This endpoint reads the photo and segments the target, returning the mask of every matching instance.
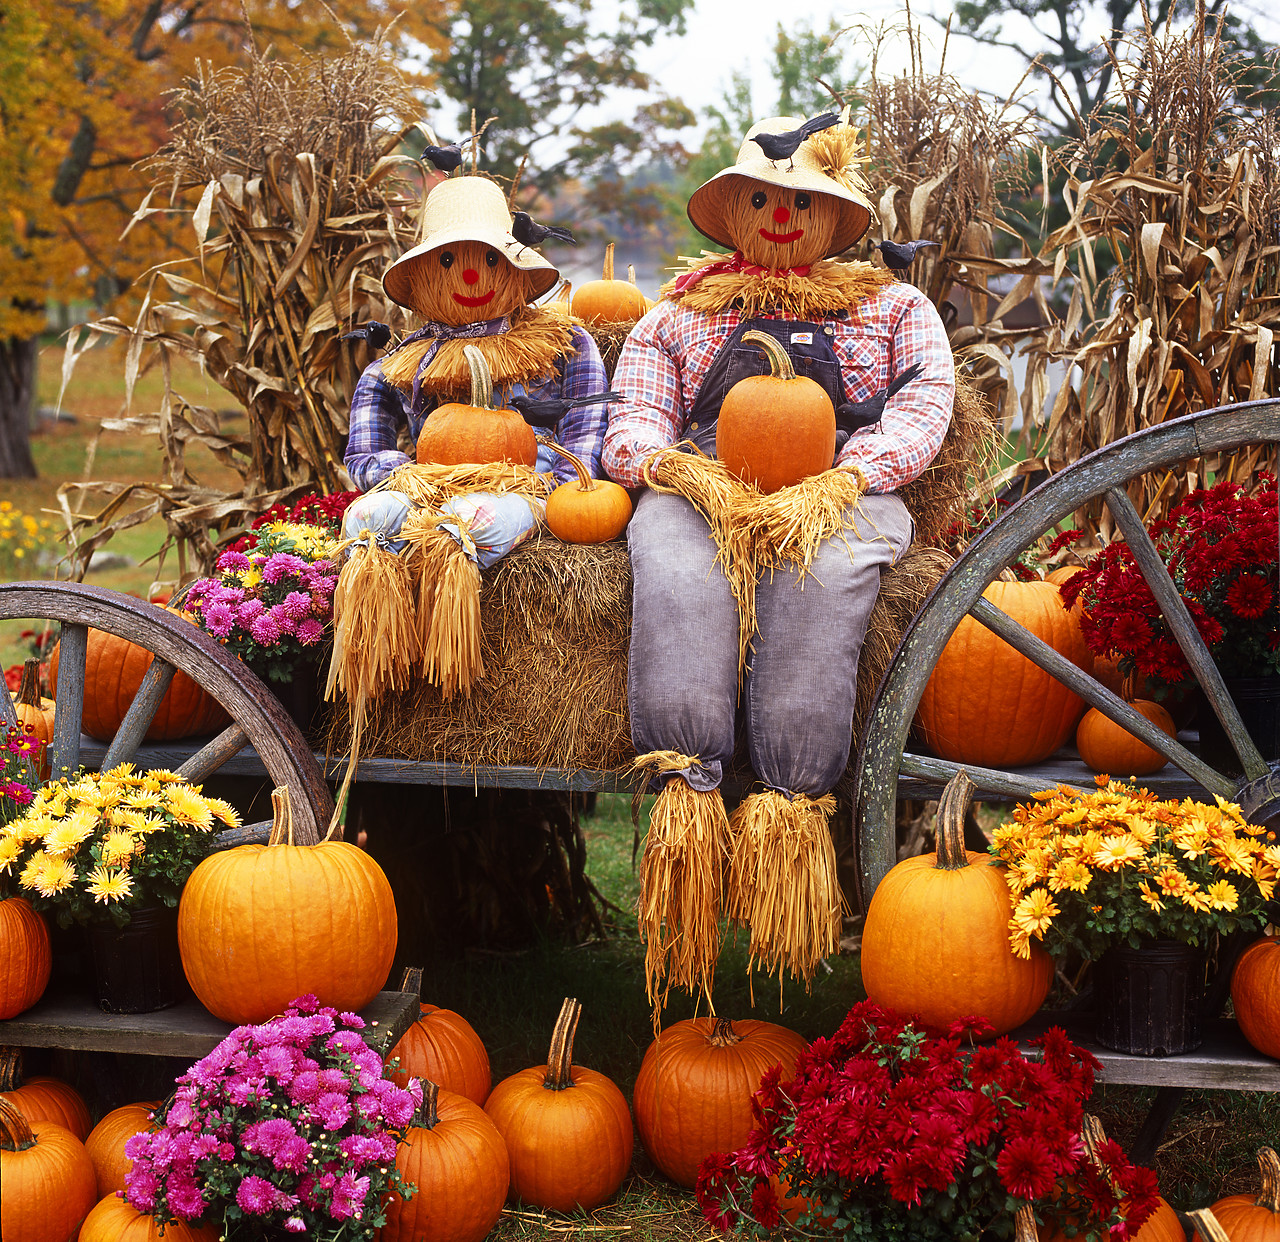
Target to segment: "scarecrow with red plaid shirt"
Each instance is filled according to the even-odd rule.
[[[921,474],[937,454],[951,418],[955,366],[940,316],[924,294],[880,266],[834,259],[864,236],[874,213],[858,168],[858,135],[831,113],[812,122],[784,117],[759,122],[748,134],[734,163],[693,192],[687,214],[697,229],[732,254],[705,254],[663,289],[664,300],[638,323],[624,345],[612,385],[624,399],[611,407],[603,454],[605,472],[629,487],[644,487],[627,533],[634,579],[629,695],[633,742],[657,792],[642,869],[641,930],[647,942],[647,983],[656,1005],[672,984],[710,993],[722,913],[751,929],[751,963],[811,978],[818,961],[839,946],[841,903],[828,820],[850,747],[859,655],[883,568],[899,559],[912,541],[912,521],[895,489]],[[828,469],[769,495],[741,482],[714,458],[721,404],[739,379],[768,373],[768,362],[746,333],[763,331],[785,348],[797,372],[821,384],[834,408],[838,433]],[[741,725],[760,790],[748,795],[729,818],[719,788]]]

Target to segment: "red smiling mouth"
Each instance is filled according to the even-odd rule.
[[[484,305],[491,300],[495,291],[491,290],[480,297],[468,297],[454,292],[452,296],[456,302],[467,307],[476,307]]]
[[[803,234],[804,229],[799,229],[785,233],[776,233],[763,229],[759,229],[759,235],[768,241],[779,244],[783,244],[793,242],[799,239]]]

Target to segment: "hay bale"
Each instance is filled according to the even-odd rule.
[[[634,324],[631,320],[630,321],[606,322],[585,325],[598,347],[605,369],[607,380],[611,385],[622,348]]]

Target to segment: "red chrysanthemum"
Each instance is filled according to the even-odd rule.
[[[774,1190],[768,1181],[758,1181],[752,1191],[752,1213],[756,1221],[765,1228],[776,1228],[780,1222],[780,1216],[778,1200]]]
[[[1264,615],[1272,603],[1274,592],[1266,578],[1258,574],[1242,574],[1228,589],[1225,598],[1227,605],[1236,616],[1249,619],[1255,619]]]
[[[1143,648],[1150,642],[1152,635],[1151,626],[1145,618],[1135,612],[1125,612],[1116,617],[1111,627],[1111,643],[1113,648],[1121,654],[1132,654]]]
[[[1054,1187],[1056,1172],[1054,1162],[1042,1144],[1030,1137],[1018,1137],[1007,1143],[997,1159],[997,1168],[1003,1183],[1009,1193],[1021,1199],[1032,1200],[1047,1197]]]

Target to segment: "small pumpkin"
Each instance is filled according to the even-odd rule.
[[[744,1144],[753,1127],[751,1100],[766,1070],[781,1064],[784,1080],[793,1076],[797,1056],[807,1047],[807,1041],[795,1031],[764,1021],[701,1017],[680,1021],[662,1030],[646,1051],[636,1081],[633,1097],[634,1113],[642,1144],[659,1170],[677,1184],[691,1188],[695,1185],[700,1164],[710,1153],[736,1150]]]
[[[152,1126],[152,1114],[157,1102],[143,1102],[124,1105],[106,1114],[91,1131],[84,1142],[95,1170],[98,1197],[125,1191],[125,1178],[134,1161],[125,1154],[125,1143],[137,1134],[147,1132]]]
[[[6,1242],[66,1242],[74,1236],[97,1199],[93,1166],[82,1143],[64,1127],[48,1121],[30,1122],[9,1100],[0,1095],[0,1237]]]
[[[632,325],[646,313],[649,307],[648,300],[635,283],[633,269],[629,281],[614,279],[614,243],[610,242],[606,247],[602,270],[602,280],[583,283],[573,295],[571,302],[572,315],[594,327]]]
[[[834,408],[828,395],[817,381],[798,375],[784,347],[769,333],[752,330],[743,334],[741,343],[759,345],[769,361],[770,374],[744,378],[733,385],[725,396],[716,424],[716,456],[727,468],[745,482],[754,484],[766,495],[832,468],[835,452],[836,432]]]
[[[82,723],[83,731],[97,740],[109,742],[116,734],[155,655],[126,639],[91,628],[88,632]],[[185,672],[176,672],[145,735],[147,741],[169,741],[212,733],[229,723],[228,713]],[[50,658],[48,678],[51,692],[56,700],[60,648],[55,646]],[[167,609],[176,616],[187,618],[177,609]]]
[[[945,787],[937,811],[937,853],[904,859],[891,869],[876,889],[865,917],[861,953],[863,983],[870,1000],[899,1012],[918,1016],[927,1024],[941,1028],[962,1017],[979,1014],[990,1022],[999,1036],[1029,1019],[1042,1005],[1054,976],[1053,961],[1038,943],[1032,943],[1028,960],[1015,956],[1008,939],[1012,904],[1004,872],[990,855],[965,850],[963,836],[964,815],[975,785],[961,771]]]
[[[616,1085],[604,1075],[572,1063],[572,1046],[582,1006],[576,999],[565,999],[552,1036],[547,1064],[526,1069],[503,1080],[492,1090],[484,1109],[506,1142],[511,1164],[511,1193],[527,1204],[556,1211],[591,1210],[616,1194],[630,1166],[633,1147],[632,1119],[626,1100]]]
[[[1257,1156],[1260,1178],[1260,1189],[1258,1194],[1240,1194],[1224,1197],[1213,1204],[1210,1210],[1233,1242],[1280,1242],[1280,1157],[1272,1147],[1264,1146],[1258,1150]]]
[[[217,1242],[222,1235],[218,1225],[212,1222],[191,1223],[170,1219],[162,1229],[149,1214],[143,1214],[114,1192],[101,1199],[89,1213],[80,1229],[78,1242],[156,1242],[163,1237],[163,1242]]]
[[[464,1096],[479,1106],[483,1106],[491,1088],[491,1072],[489,1058],[483,1042],[466,1020],[454,1011],[420,1002],[421,1015],[388,1054],[387,1061],[398,1059],[400,1065],[388,1075],[400,1088],[406,1087],[411,1077],[434,1082],[446,1091]],[[421,968],[407,968],[400,989],[420,996],[422,973]]]
[[[294,998],[310,993],[337,1010],[360,1010],[383,988],[394,956],[398,930],[395,901],[386,875],[368,853],[345,841],[327,838],[312,846],[295,845],[287,788],[273,790],[274,823],[268,845],[246,845],[210,855],[195,868],[183,889],[178,914],[179,948],[186,976],[200,1002],[214,1015],[233,1024],[259,1023],[283,1011]]]
[[[423,1082],[424,1100],[397,1149],[396,1167],[407,1182],[417,1185],[417,1193],[406,1201],[395,1195],[388,1206],[386,1222],[379,1234],[380,1242],[482,1242],[501,1216],[509,1185],[509,1160],[505,1142],[491,1120],[477,1104],[428,1080]]]
[[[29,902],[23,897],[11,897],[0,901],[0,1020],[14,1017],[35,1005],[43,994],[50,976],[52,960],[49,932],[43,917],[33,910]]]
[[[629,523],[632,510],[631,500],[625,488],[607,479],[592,479],[581,458],[548,439],[546,444],[573,465],[578,478],[557,486],[546,501],[546,522],[553,534],[565,543],[592,544],[607,542],[619,536]]]
[[[453,402],[440,405],[428,416],[418,436],[416,458],[419,464],[430,463],[445,465],[478,464],[504,461],[534,467],[537,456],[537,441],[533,429],[515,409],[494,407],[491,374],[485,356],[473,345],[468,344],[463,347],[471,378],[471,404]]]
[[[84,1100],[75,1088],[59,1079],[46,1076],[24,1077],[22,1050],[12,1047],[0,1047],[0,1097],[7,1100],[24,1115],[30,1123],[50,1121],[69,1130],[82,1145],[92,1127],[89,1112]]]
[[[915,721],[933,753],[954,762],[1001,768],[1037,763],[1049,756],[1071,737],[1086,705],[1082,699],[973,618],[963,617],[939,656],[920,701]],[[1055,585],[1039,581],[993,581],[982,596],[1086,672],[1091,668],[1091,658],[1078,627],[1063,605]]]
[[[1242,1034],[1254,1048],[1268,1056],[1280,1059],[1280,937],[1270,936],[1258,940],[1247,947],[1238,960],[1232,975],[1231,995],[1236,1018]]]
[[[53,739],[55,712],[54,701],[42,698],[40,691],[40,663],[35,657],[24,660],[21,680],[14,701],[14,709],[19,726],[41,745],[41,759],[39,773],[41,780],[49,779],[50,769],[47,751]]]
[[[1081,758],[1091,770],[1123,776],[1142,776],[1155,772],[1166,765],[1167,758],[1095,708],[1091,708],[1084,715],[1077,729],[1076,742]],[[1128,704],[1172,738],[1176,737],[1176,727],[1169,713],[1159,704],[1151,700],[1135,699]]]

